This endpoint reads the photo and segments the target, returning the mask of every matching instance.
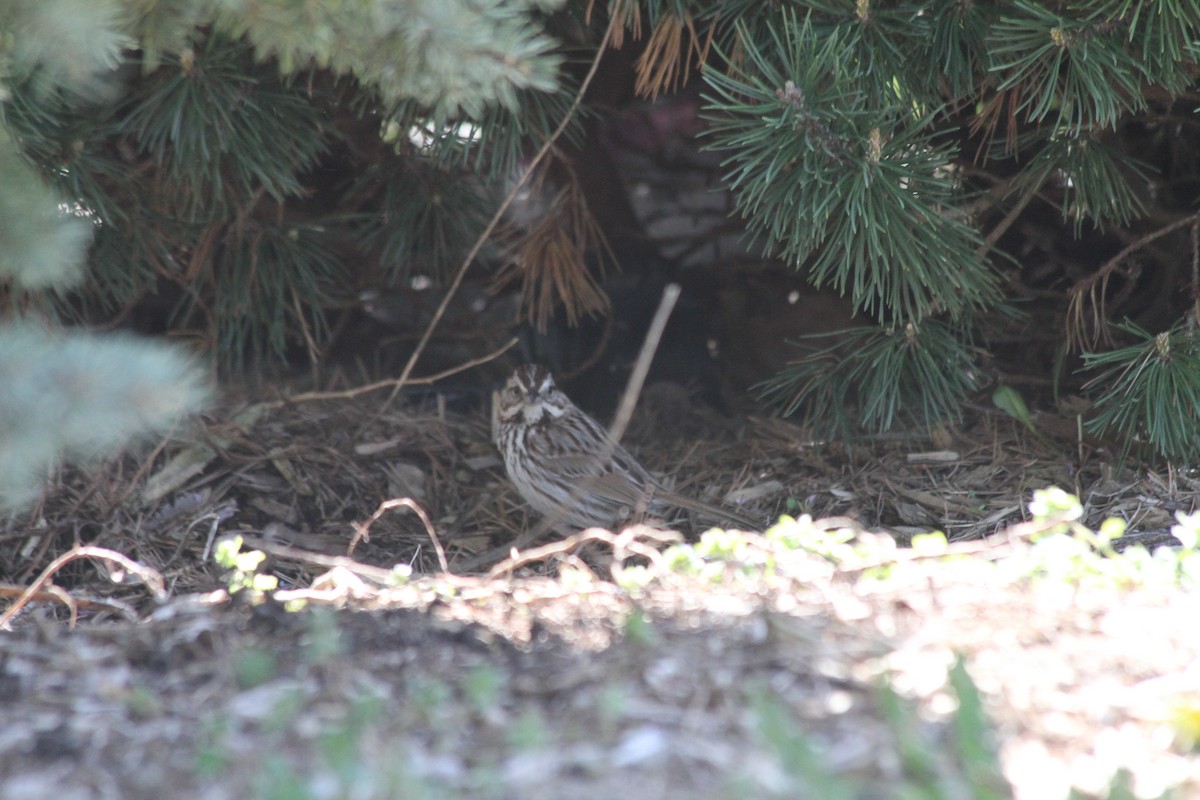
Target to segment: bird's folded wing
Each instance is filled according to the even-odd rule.
[[[602,457],[603,453],[582,454],[578,453],[557,453],[548,458],[547,469],[550,473],[559,475],[569,479],[579,479],[592,476],[613,474],[618,478],[632,484],[639,490],[658,489],[658,482],[626,451],[617,445],[607,459]]]
[[[581,480],[581,485],[587,493],[599,496],[618,504],[627,506],[630,511],[644,512],[650,502],[653,490],[648,487],[632,484],[627,476],[613,472],[609,472],[604,474],[586,477]]]

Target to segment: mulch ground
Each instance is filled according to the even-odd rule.
[[[893,797],[914,780],[911,747],[937,755],[926,766],[944,786],[965,786],[947,674],[959,654],[984,699],[1003,773],[1020,798],[1063,798],[1070,786],[1099,793],[1119,768],[1129,770],[1139,797],[1177,785],[1177,797],[1200,796],[1200,762],[1169,719],[1181,699],[1200,698],[1200,595],[1170,588],[1074,589],[916,560],[883,582],[815,561],[810,579],[763,585],[678,579],[632,595],[615,584],[609,570],[631,540],[594,539],[575,548],[522,539],[535,522],[504,479],[483,411],[383,402],[374,395],[232,407],[211,417],[190,443],[175,441],[101,465],[64,470],[37,510],[0,528],[0,577],[11,601],[77,544],[114,551],[162,578],[164,600],[114,562],[99,558],[71,559],[0,635],[0,798],[149,797],[716,797],[835,796],[819,781],[845,779],[860,797]],[[1163,541],[1177,509],[1189,510],[1197,488],[1194,476],[1123,469],[1068,438],[1027,439],[1010,419],[986,410],[941,442],[899,436],[847,445],[819,441],[800,426],[767,417],[723,418],[670,387],[650,388],[625,441],[680,490],[767,519],[806,512],[905,541],[918,530],[941,529],[957,540],[990,537],[1023,519],[1031,490],[1057,484],[1083,498],[1089,525],[1119,515],[1147,542]],[[308,599],[303,611],[227,598],[224,575],[209,557],[216,541],[236,532],[270,555],[263,570],[280,578],[283,599]],[[890,723],[885,683],[913,705],[907,724]],[[365,525],[383,499],[409,497],[430,519],[401,506]],[[395,587],[376,581],[396,563],[412,566],[414,578]]]

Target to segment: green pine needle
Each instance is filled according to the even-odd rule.
[[[1116,433],[1128,442],[1142,441],[1175,463],[1193,463],[1200,458],[1200,438],[1196,435],[1200,420],[1200,336],[1195,328],[1181,325],[1156,335],[1128,322],[1116,327],[1139,340],[1135,344],[1104,353],[1084,353],[1085,370],[1103,370],[1085,386],[1095,399],[1095,415],[1087,423],[1088,430],[1097,434]]]
[[[849,438],[855,427],[884,432],[899,424],[929,427],[961,418],[961,406],[969,393],[978,387],[972,349],[962,343],[962,332],[953,326],[930,319],[919,326],[910,325],[899,331],[876,328],[854,328],[834,334],[837,344],[810,351],[775,378],[760,385],[763,398],[779,406],[785,415],[803,410],[812,426]]]

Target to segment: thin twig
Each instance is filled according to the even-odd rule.
[[[1130,254],[1163,236],[1180,228],[1196,224],[1200,219],[1200,215],[1190,215],[1149,233],[1132,242],[1101,266],[1097,272],[1075,283],[1067,292],[1071,295],[1079,295],[1091,288],[1094,284],[1106,276],[1122,261]]]
[[[433,544],[442,572],[450,572],[445,552],[430,520],[423,508],[410,498],[394,498],[382,502],[370,518],[365,523],[352,523],[355,530],[355,534],[350,543],[347,555],[352,555],[359,541],[368,542],[370,526],[392,508],[402,507],[410,509],[420,517]]]
[[[356,387],[348,390],[335,392],[308,392],[291,396],[286,399],[269,403],[267,407],[276,407],[291,403],[321,400],[346,399],[381,389],[400,385],[400,379],[389,379]],[[506,344],[484,356],[470,360],[456,366],[435,374],[408,380],[408,385],[430,385],[443,379],[481,365],[495,359],[516,345],[520,339],[513,337]]]
[[[244,537],[243,540],[246,547],[261,551],[276,558],[310,564],[328,569],[342,568],[380,585],[387,585],[394,580],[395,575],[391,570],[363,563],[346,556],[335,556],[302,549],[270,540],[253,537]]]
[[[71,613],[72,625],[77,618],[78,609],[105,611],[118,613],[128,620],[136,620],[138,615],[129,604],[109,598],[99,598],[85,599],[71,597],[69,593],[57,586],[51,585],[34,595],[29,601],[38,603],[56,601],[68,607]],[[27,591],[25,587],[4,585],[0,585],[0,598],[18,598]]]
[[[94,558],[116,563],[124,570],[139,577],[157,600],[162,601],[167,597],[163,578],[160,573],[133,560],[118,552],[95,546],[76,546],[52,561],[39,576],[7,610],[0,618],[0,630],[9,630],[12,619],[19,613],[21,609],[39,594],[57,571],[70,562],[80,558]]]
[[[514,549],[509,557],[492,568],[488,574],[489,581],[525,565],[541,561],[554,556],[569,553],[588,542],[603,542],[613,548],[614,560],[619,566],[628,554],[641,556],[654,563],[661,565],[662,557],[658,549],[641,543],[640,538],[652,539],[658,545],[679,543],[683,538],[675,531],[661,531],[645,526],[631,526],[618,534],[599,528],[589,528],[565,539],[519,553]]]
[[[659,305],[648,329],[636,361],[632,370],[612,424],[609,429],[609,439],[615,445],[621,438],[629,423],[666,325],[682,290],[679,285],[672,283],[665,287]],[[611,453],[611,447],[602,459],[607,460]]]
[[[567,127],[573,117],[597,71],[602,57],[618,23],[615,14],[610,21],[592,64],[571,106],[559,124],[523,171],[467,254],[451,282],[443,298],[409,358],[392,391],[378,413],[383,414],[407,382],[418,360],[464,278],[467,271],[515,198]]]
[[[1190,215],[1149,233],[1132,242],[1102,265],[1096,272],[1078,281],[1067,290],[1069,301],[1067,338],[1073,345],[1077,339],[1073,334],[1071,320],[1081,320],[1083,313],[1082,307],[1084,295],[1095,289],[1097,285],[1107,281],[1113,272],[1129,255],[1161,237],[1184,227],[1195,225],[1200,221],[1200,215]],[[1095,324],[1099,327],[1102,323],[1103,319],[1097,319]]]
[[[1193,323],[1197,322],[1196,316],[1200,316],[1200,282],[1200,219],[1193,224],[1190,234],[1191,252],[1191,290],[1193,303],[1192,312]]]
[[[976,250],[976,254],[982,258],[995,247],[999,240],[1015,222],[1035,196],[1036,192],[1026,192],[985,238],[983,242]]]

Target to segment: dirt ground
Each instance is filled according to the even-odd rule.
[[[280,797],[713,798],[738,797],[1066,797],[1070,787],[1101,797],[1118,770],[1127,770],[1134,796],[1200,797],[1200,759],[1171,717],[1200,703],[1200,595],[1193,589],[1069,585],[994,568],[1034,489],[1057,484],[1083,498],[1087,524],[1118,515],[1152,545],[1196,496],[1193,476],[1119,470],[1068,440],[1029,441],[1003,415],[982,412],[944,443],[897,437],[845,447],[816,440],[798,425],[766,418],[723,419],[674,389],[650,389],[626,439],[648,465],[694,496],[734,502],[764,520],[808,512],[878,543],[940,528],[972,553],[954,562],[893,554],[898,566],[882,579],[814,552],[799,552],[786,568],[741,571],[742,555],[720,572],[690,575],[655,562],[664,542],[649,530],[576,542],[523,541],[534,523],[503,477],[482,412],[439,405],[382,407],[380,395],[261,404],[214,414],[191,445],[176,441],[105,464],[65,471],[40,508],[0,531],[0,577],[10,603],[50,568],[53,577],[0,634],[0,798]],[[277,598],[257,604],[225,594],[226,575],[210,558],[216,541],[235,532],[270,555],[260,571],[280,578]],[[429,515],[430,529],[407,507],[371,515],[389,497],[409,497]],[[655,577],[631,588],[619,568],[641,563]],[[70,555],[81,544],[122,555],[131,563]],[[1001,775],[970,753],[972,741],[995,753]],[[979,696],[954,683],[959,656]],[[989,722],[970,723],[974,701]]]

